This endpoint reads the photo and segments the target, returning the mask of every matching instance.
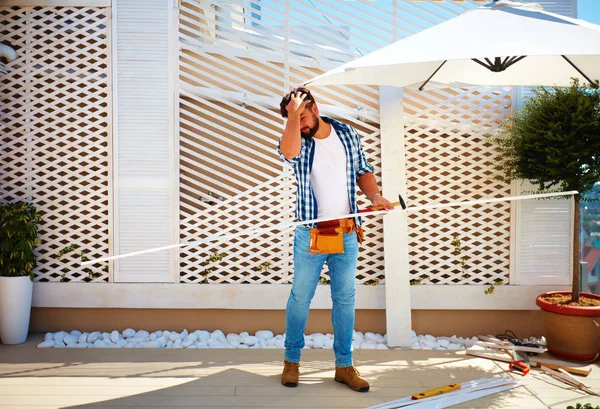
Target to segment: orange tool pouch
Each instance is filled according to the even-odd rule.
[[[318,223],[316,228],[311,228],[310,235],[311,233],[309,250],[310,254],[327,254],[344,253],[344,238],[343,233],[351,233],[356,230],[354,219],[337,219],[339,220],[334,220]],[[359,226],[359,231],[357,231],[357,237],[362,235],[362,230]],[[362,236],[358,241],[362,243]]]

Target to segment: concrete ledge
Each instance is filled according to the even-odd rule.
[[[47,308],[143,308],[166,309],[222,309],[255,310],[285,310],[291,285],[287,284],[260,285],[244,284],[195,285],[189,284],[131,283],[78,283],[34,282],[33,306]],[[483,293],[488,286],[437,285],[417,285],[411,287],[411,309],[416,310],[538,310],[534,300],[538,294],[548,291],[565,290],[564,286],[498,286],[490,296]],[[356,287],[356,309],[385,310],[385,286],[361,286]],[[311,305],[312,309],[331,309],[330,286],[319,285]]]

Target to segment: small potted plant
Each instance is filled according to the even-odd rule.
[[[34,205],[30,203],[18,202],[16,203],[0,203],[0,339],[3,344],[18,344],[24,342],[27,338],[32,300],[33,284],[33,269],[36,264],[36,257],[33,250],[41,243],[38,237],[38,226],[41,220]]]
[[[531,180],[542,191],[556,189],[579,192],[574,198],[574,215],[572,261],[573,278],[571,291],[544,293],[537,297],[536,303],[543,311],[548,351],[565,359],[582,361],[595,360],[600,354],[600,296],[588,293],[580,293],[580,200],[586,200],[585,193],[591,191],[596,183],[600,181],[600,92],[594,84],[586,87],[573,80],[570,87],[534,88],[534,96],[528,100],[524,107],[516,111],[503,125],[499,136],[492,138],[500,154],[497,166],[506,181],[517,179]]]

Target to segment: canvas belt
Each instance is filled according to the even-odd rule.
[[[352,233],[356,231],[359,244],[363,241],[364,235],[361,227],[357,227],[354,218],[342,218],[318,223],[316,227],[310,229],[310,239],[309,252],[312,254],[332,254],[344,252],[344,233]]]

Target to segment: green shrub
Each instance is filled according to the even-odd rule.
[[[41,222],[41,217],[37,212],[36,208],[33,204],[24,202],[17,202],[15,203],[6,203],[0,204],[0,276],[24,276],[29,275],[33,281],[33,270],[37,262],[34,250],[41,242],[38,236],[38,226]]]
[[[571,406],[568,406],[567,409],[600,409],[600,408],[598,405],[594,407],[589,403],[587,403],[583,405],[579,403],[577,403],[575,407]]]

